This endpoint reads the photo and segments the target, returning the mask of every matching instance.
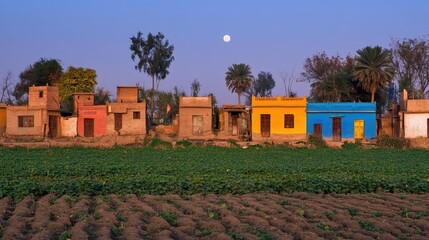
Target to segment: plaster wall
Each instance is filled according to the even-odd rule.
[[[137,135],[146,134],[146,101],[141,103],[113,103],[107,105],[108,112],[107,117],[107,134],[112,135],[116,134],[125,135]],[[115,120],[114,116],[116,112],[122,114],[122,128],[118,133],[115,129]],[[140,112],[140,119],[134,119],[134,112]]]
[[[60,119],[61,131],[61,135],[65,137],[73,137],[77,136],[77,117],[61,117]]]
[[[407,138],[428,137],[427,124],[428,126],[429,113],[414,113],[416,114],[409,113],[405,113],[404,116],[404,130],[405,138]]]
[[[39,108],[30,108],[26,106],[11,106],[7,108],[7,114],[6,120],[7,118],[6,133],[8,135],[32,135],[43,136],[44,130],[44,124],[48,125],[47,120],[47,111]],[[34,127],[19,127],[19,123],[18,118],[20,116],[34,116]],[[48,132],[48,126],[46,126],[46,135]]]

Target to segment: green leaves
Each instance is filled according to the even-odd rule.
[[[187,195],[196,193],[239,194],[258,192],[279,192],[340,193],[364,193],[380,191],[393,192],[425,193],[429,191],[427,151],[422,150],[362,149],[328,149],[322,148],[308,149],[286,148],[240,149],[242,148],[198,147],[161,150],[152,148],[127,148],[117,147],[109,149],[83,148],[72,148],[27,149],[21,148],[1,148],[0,163],[0,198],[8,196],[16,200],[32,193],[35,197],[51,193],[59,195],[67,194],[73,196],[82,195],[134,194],[183,194]]]

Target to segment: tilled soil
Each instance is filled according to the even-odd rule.
[[[131,194],[123,196],[113,195],[96,197],[84,196],[80,197],[47,195],[39,199],[28,196],[16,203],[6,198],[0,200],[0,238],[5,239],[222,239],[374,239],[429,239],[429,194],[420,195],[375,193],[371,194],[340,194],[318,195],[299,193],[282,195],[261,193],[237,196],[233,195],[193,195],[189,196],[167,195],[161,196],[145,195],[139,196]]]

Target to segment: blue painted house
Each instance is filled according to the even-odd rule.
[[[336,141],[349,140],[354,139],[358,140],[363,139],[370,139],[376,137],[376,103],[338,102],[340,103],[307,103],[307,134],[311,134]]]

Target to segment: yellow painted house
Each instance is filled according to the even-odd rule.
[[[252,139],[258,141],[275,140],[279,141],[284,140],[288,140],[305,139],[306,135],[306,107],[307,101],[306,97],[283,97],[279,96],[275,97],[256,97],[252,96]]]
[[[4,104],[0,104],[0,136],[5,132],[6,128],[6,105]]]

